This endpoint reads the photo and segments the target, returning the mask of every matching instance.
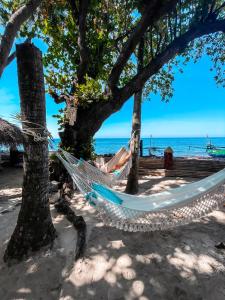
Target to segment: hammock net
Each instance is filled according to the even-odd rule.
[[[178,188],[148,196],[135,196],[115,191],[110,188],[99,179],[98,174],[96,180],[96,174],[87,174],[87,169],[84,173],[84,167],[78,161],[73,163],[68,159],[68,155],[65,150],[62,154],[57,153],[57,155],[71,176],[78,189],[82,192],[89,203],[94,206],[99,213],[99,215],[106,225],[112,226],[127,231],[144,231],[165,230],[180,225],[189,223],[193,220],[203,216],[216,209],[224,200],[225,169],[215,174],[204,179]]]
[[[102,171],[106,173],[110,173],[118,169],[120,169],[124,166],[131,156],[131,155],[130,151],[126,150],[126,148],[124,147],[122,147],[109,161],[105,163],[105,161],[100,160],[99,162],[97,161],[98,168]]]
[[[165,230],[179,225],[191,223],[191,221],[206,215],[210,212],[218,208],[224,201],[224,197],[225,169],[199,181],[178,188],[148,196],[136,196],[130,195],[113,190],[109,186],[129,171],[129,161],[131,164],[131,157],[128,161],[122,168],[119,175],[105,173],[83,160],[79,160],[64,150],[61,149],[55,153],[69,173],[74,183],[90,204],[94,206],[99,213],[99,215],[106,225],[112,226],[127,231],[144,231]],[[32,131],[25,134],[32,134],[37,142],[47,138],[46,136],[42,137]]]
[[[129,156],[128,160],[122,164],[123,163],[119,164],[120,168],[114,170],[114,172],[109,173],[102,170],[96,167],[90,163],[82,159],[78,159],[66,151],[62,149],[61,150],[66,160],[72,165],[76,165],[79,169],[80,173],[84,174],[84,175],[87,179],[89,176],[91,180],[111,187],[117,183],[117,181],[125,179],[128,175],[130,170],[132,161],[131,160],[131,156]],[[113,162],[114,163],[110,162],[111,166],[111,170],[113,165],[115,169],[116,164],[118,165],[121,160],[121,158],[116,155],[112,158]],[[123,153],[126,153],[126,159],[128,155],[128,152],[124,147]]]

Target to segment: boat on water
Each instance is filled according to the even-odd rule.
[[[225,149],[207,149],[207,152],[209,156],[216,158],[225,158]]]
[[[225,158],[225,148],[219,148],[215,146],[210,143],[209,145],[208,143],[206,150],[208,155],[215,158]]]

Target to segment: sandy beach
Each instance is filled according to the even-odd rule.
[[[225,300],[225,75],[225,0],[201,1],[156,0],[134,1],[45,1],[39,0],[13,1],[7,0],[0,3],[0,278],[0,300]]]
[[[76,242],[76,233],[73,227],[63,216],[56,213],[52,204],[51,207],[52,216],[58,235],[51,251],[44,249],[24,261],[9,267],[3,263],[2,259],[7,242],[15,226],[18,213],[20,208],[22,176],[22,169],[4,169],[0,174],[0,293],[0,300],[17,300],[21,299],[32,300],[71,300],[76,299],[117,300],[121,299],[158,300],[188,299],[197,300],[220,300],[225,299],[225,250],[219,250],[215,248],[215,244],[225,240],[225,210],[216,211],[196,222],[169,231],[144,233],[128,233],[104,226],[96,217],[94,209],[84,202],[80,194],[75,193],[72,203],[72,207],[78,215],[82,215],[87,223],[88,239],[85,257],[74,263],[74,253]],[[147,177],[142,177],[141,182],[140,194],[148,194],[179,186],[194,181],[194,179]],[[124,181],[118,189],[123,190],[125,182]]]

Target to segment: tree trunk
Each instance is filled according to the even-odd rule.
[[[139,159],[139,150],[141,131],[141,110],[142,94],[142,90],[138,91],[140,92],[135,93],[134,98],[133,118],[132,123],[132,128],[133,144],[131,148],[132,156],[132,166],[129,173],[126,187],[125,192],[129,194],[136,194],[138,191],[138,181]],[[137,71],[139,72],[143,69],[143,64],[144,38],[142,38],[139,45],[138,54],[137,61],[138,59],[138,64]]]
[[[7,23],[3,34],[1,39],[0,46],[0,77],[1,77],[5,67],[13,59],[13,56],[9,57],[14,41],[14,40],[20,29],[20,28],[35,12],[41,3],[43,1],[39,0],[31,0],[14,12]]]
[[[93,146],[93,137],[99,129],[104,121],[108,117],[112,114],[112,111],[115,112],[122,106],[118,106],[118,108],[112,109],[110,102],[106,103],[97,102],[89,107],[85,107],[79,106],[77,112],[77,116],[75,124],[72,126],[67,123],[65,125],[64,131],[60,133],[60,137],[62,141],[62,146],[67,149],[78,158],[82,157],[86,160],[93,158],[94,147]]]
[[[5,262],[11,259],[20,259],[30,251],[35,251],[46,245],[52,244],[56,235],[52,221],[50,211],[48,197],[49,178],[48,163],[48,145],[47,138],[37,141],[35,141],[33,136],[25,135],[24,144],[24,175],[22,193],[22,205],[19,214],[16,227],[8,244],[4,257]],[[34,45],[27,43],[16,46],[17,58],[18,74],[21,104],[21,112],[23,120],[35,123],[45,128],[46,126],[46,118],[45,95],[43,69],[41,52]],[[43,129],[33,129],[36,125],[32,124],[23,123],[23,129],[30,128],[36,133],[40,133],[42,137],[46,135]]]
[[[136,194],[138,191],[138,180],[139,160],[139,151],[140,139],[141,119],[141,110],[142,90],[134,95],[134,104],[133,121],[132,125],[133,143],[133,147],[131,148],[132,156],[132,166],[129,173],[126,187],[125,192],[129,194]]]
[[[80,158],[82,157],[83,159],[88,160],[93,158],[94,147],[93,146],[93,134],[86,130],[86,126],[88,122],[88,121],[83,124],[83,121],[79,121],[79,118],[73,126],[72,126],[67,123],[65,125],[64,131],[60,133],[60,137],[62,142],[62,146],[75,156],[75,157]],[[90,122],[90,128],[92,128],[92,124]]]

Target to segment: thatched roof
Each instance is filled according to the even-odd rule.
[[[23,135],[21,130],[16,126],[1,118],[0,119],[0,145],[9,146],[15,146],[21,144],[22,144],[23,139]]]

